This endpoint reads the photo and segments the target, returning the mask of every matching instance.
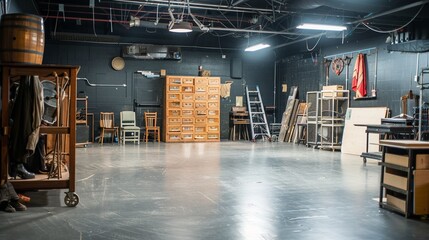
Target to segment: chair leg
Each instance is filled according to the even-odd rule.
[[[104,129],[102,129],[101,136],[100,135],[101,141],[101,143],[100,141],[101,145],[103,145],[104,137]]]
[[[147,128],[145,131],[145,141],[147,144],[148,140],[148,136],[149,132]]]
[[[160,141],[160,131],[161,130],[157,129],[157,139],[159,143]]]

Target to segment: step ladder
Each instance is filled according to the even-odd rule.
[[[268,125],[264,108],[258,85],[255,90],[249,90],[248,86],[246,86],[246,92],[247,102],[249,114],[250,124],[252,137],[252,141],[256,141],[256,138],[260,136],[264,141],[267,137],[270,142],[271,137]]]

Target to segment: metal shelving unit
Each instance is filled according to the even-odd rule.
[[[349,90],[322,90],[320,95],[320,133],[319,131],[320,139],[320,149],[332,149],[333,151],[341,149],[342,137],[342,133],[344,128],[345,122],[345,115],[349,106]]]

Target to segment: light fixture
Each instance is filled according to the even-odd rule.
[[[192,23],[186,22],[183,21],[183,15],[178,19],[175,18],[173,14],[173,10],[172,9],[168,9],[169,14],[171,18],[171,20],[168,25],[168,28],[170,32],[181,33],[187,33],[192,32]]]
[[[296,27],[296,28],[301,29],[317,30],[334,31],[342,31],[347,30],[347,27],[339,25],[335,25],[317,24],[305,23]]]
[[[270,45],[269,44],[259,43],[260,44],[253,45],[246,48],[245,51],[249,51],[251,52],[259,50],[270,47]]]
[[[181,33],[187,33],[192,32],[192,23],[188,22],[185,22],[181,21],[183,22],[179,22],[173,23],[175,22],[170,22],[169,26],[169,30],[170,32]]]

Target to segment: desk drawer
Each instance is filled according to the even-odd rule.
[[[405,167],[408,167],[408,155],[399,155],[395,154],[385,153],[385,162],[388,163]]]

